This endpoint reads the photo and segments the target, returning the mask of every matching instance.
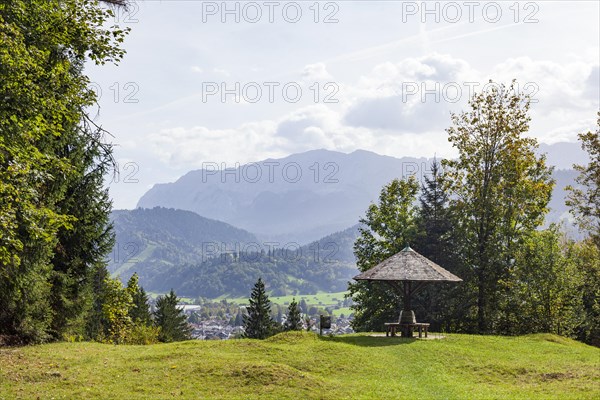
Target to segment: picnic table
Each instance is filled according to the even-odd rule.
[[[423,330],[425,333],[425,338],[427,338],[428,333],[428,329],[430,325],[429,323],[402,323],[399,322],[395,323],[384,323],[386,330],[386,337],[391,336],[396,336],[397,328],[399,327],[401,332],[406,331],[411,332],[411,336],[412,338],[412,333],[415,328],[417,329],[419,334],[418,338],[422,338]]]

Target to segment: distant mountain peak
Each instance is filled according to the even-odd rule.
[[[315,149],[281,158],[273,158],[243,165],[227,172],[200,170],[190,171],[173,183],[153,186],[140,200],[137,206],[147,208],[160,206],[192,211],[202,216],[219,220],[255,233],[260,237],[274,240],[307,243],[331,232],[337,231],[356,224],[371,203],[377,200],[382,187],[395,178],[402,178],[412,174],[421,180],[430,173],[432,158],[403,157],[399,158],[381,155],[371,151],[359,149],[349,153],[323,149]],[[561,160],[581,162],[582,158],[576,143],[559,143],[551,145],[540,145],[539,153],[548,153],[548,163],[559,168],[572,168]],[[553,206],[560,216],[564,213],[563,193],[559,187],[559,198],[555,196]]]

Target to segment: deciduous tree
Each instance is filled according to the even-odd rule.
[[[40,341],[82,331],[84,316],[90,305],[89,271],[104,258],[104,249],[111,246],[106,230],[107,214],[110,204],[105,195],[101,195],[103,167],[98,168],[100,161],[110,150],[100,156],[97,151],[102,130],[87,124],[86,109],[95,103],[96,97],[82,68],[86,60],[101,64],[118,61],[125,53],[119,46],[126,31],[117,27],[107,28],[105,22],[112,16],[112,11],[101,7],[93,0],[61,0],[33,1],[16,0],[0,3],[0,120],[0,222],[2,234],[0,244],[0,334],[16,335],[25,341]]]
[[[357,260],[357,266],[360,271],[366,271],[385,259],[400,251],[407,245],[414,241],[416,237],[416,209],[414,205],[419,186],[415,178],[411,177],[406,180],[396,179],[382,188],[378,204],[370,204],[365,216],[360,221],[363,225],[360,229],[360,237],[355,241],[354,249]],[[393,288],[380,283],[357,282],[349,284],[349,295],[354,303],[351,307],[354,311],[353,328],[357,331],[366,331],[381,330],[384,323],[397,320],[399,311],[400,295]]]
[[[566,187],[570,192],[566,202],[575,218],[579,226],[583,231],[588,232],[592,239],[600,249],[600,112],[598,112],[597,131],[579,134],[579,138],[582,148],[588,153],[590,160],[587,165],[574,165],[574,168],[580,173],[576,180],[577,186],[572,186]]]
[[[453,125],[447,129],[449,140],[459,153],[458,159],[444,160],[451,205],[457,217],[456,229],[459,234],[461,255],[465,264],[472,268],[475,279],[464,284],[474,287],[477,295],[477,331],[481,333],[493,331],[498,308],[499,281],[506,278],[519,238],[535,229],[542,223],[553,188],[552,171],[546,164],[545,156],[536,156],[537,140],[525,136],[529,128],[529,114],[530,101],[527,96],[516,92],[514,82],[508,87],[491,82],[488,90],[475,94],[469,103],[470,110],[459,114],[452,114]]]

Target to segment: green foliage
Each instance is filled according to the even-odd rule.
[[[66,335],[80,335],[84,333],[85,324],[93,303],[92,278],[94,269],[105,265],[106,255],[113,246],[114,239],[109,222],[109,216],[111,205],[108,194],[108,189],[104,189],[103,179],[111,164],[111,148],[102,144],[102,132],[98,131],[83,134],[78,128],[63,136],[66,143],[58,153],[72,165],[72,174],[55,179],[55,183],[62,181],[65,187],[65,198],[55,204],[61,213],[75,218],[69,229],[63,227],[57,233],[58,242],[54,250],[52,261],[53,269],[50,279],[52,285],[51,304],[54,311],[51,330],[56,339]]]
[[[583,304],[582,322],[577,328],[577,335],[578,339],[595,346],[600,347],[600,250],[592,240],[590,239],[578,243],[572,244],[569,249],[569,257],[571,261],[575,266],[577,273],[581,276],[580,285],[577,289],[577,293],[581,295],[581,300]]]
[[[574,168],[580,173],[576,180],[577,186],[568,186],[567,188],[570,192],[566,202],[581,230],[589,234],[589,239],[574,245],[572,249],[572,258],[583,278],[580,290],[585,312],[585,318],[579,329],[578,338],[588,343],[600,346],[600,112],[598,112],[597,131],[578,134],[582,147],[589,155],[591,161],[586,165],[575,165]]]
[[[108,329],[108,322],[105,317],[103,311],[103,303],[104,305],[107,289],[107,285],[106,283],[110,276],[105,266],[101,265],[94,268],[91,273],[91,290],[93,294],[91,310],[89,309],[87,322],[85,326],[85,339],[92,340],[101,341],[106,337],[106,333]]]
[[[277,325],[270,315],[271,311],[271,307],[270,302],[265,290],[265,286],[261,278],[259,278],[252,291],[249,300],[249,305],[247,308],[247,315],[244,315],[244,337],[254,339],[264,339],[274,334],[274,331]]]
[[[395,179],[384,187],[381,191],[378,204],[370,204],[365,217],[359,221],[364,225],[360,229],[361,236],[356,240],[354,248],[357,261],[357,266],[360,271],[366,271],[385,259],[401,250],[407,245],[415,240],[417,227],[416,222],[416,210],[414,204],[419,187],[417,182],[412,176],[407,180]],[[356,282],[349,284],[349,295],[355,303],[351,308],[355,311],[352,326],[356,331],[364,331],[381,330],[385,322],[397,320],[400,301],[400,295],[394,289],[379,283]]]
[[[476,93],[470,101],[470,111],[452,115],[453,126],[447,129],[449,140],[460,154],[457,160],[444,160],[451,206],[456,217],[455,229],[460,240],[457,244],[462,258],[462,263],[471,267],[473,279],[465,282],[465,288],[472,288],[478,297],[474,306],[477,316],[477,327],[472,327],[481,333],[498,330],[493,324],[499,311],[499,282],[506,278],[520,238],[537,228],[543,221],[552,190],[551,168],[547,167],[544,156],[536,156],[537,140],[523,136],[528,131],[530,118],[528,114],[530,102],[528,97],[515,91],[515,82],[508,88],[503,85],[494,86],[486,92]]]
[[[91,303],[89,281],[91,265],[101,262],[106,245],[106,211],[110,206],[106,196],[97,196],[101,191],[102,159],[111,152],[109,146],[99,151],[102,131],[89,124],[84,110],[95,103],[95,93],[88,88],[89,80],[82,72],[84,61],[90,60],[98,64],[118,61],[124,52],[119,46],[126,32],[117,27],[105,28],[112,11],[100,7],[95,0],[62,0],[32,1],[16,0],[0,4],[0,121],[0,275],[0,334],[19,336],[24,341],[34,342],[78,334],[83,331],[85,315]]]
[[[568,197],[566,203],[581,229],[588,232],[594,241],[597,247],[600,248],[600,112],[598,112],[597,129],[595,132],[590,132],[579,134],[579,138],[582,147],[588,154],[590,158],[589,164],[585,166],[581,165],[574,165],[574,167],[580,174],[576,179],[577,187],[570,186],[566,188],[571,192]]]
[[[187,322],[187,318],[182,309],[178,309],[178,298],[172,289],[167,295],[159,297],[156,302],[156,309],[154,315],[155,325],[160,328],[160,332],[157,338],[162,342],[171,342],[187,340],[191,338],[191,328]]]
[[[126,343],[131,331],[133,324],[129,314],[133,304],[131,296],[127,289],[123,287],[120,280],[116,279],[106,278],[105,283],[104,300],[102,304],[102,310],[103,316],[107,324],[105,328],[105,336],[102,341],[115,344],[122,344]]]
[[[562,236],[557,226],[553,226],[543,231],[533,231],[523,238],[516,251],[514,262],[506,279],[501,281],[501,313],[497,317],[498,332],[506,334],[517,334],[542,332],[559,334],[566,336],[574,336],[576,327],[582,323],[584,315],[579,288],[581,284],[581,274],[567,255],[566,250],[561,244]]]
[[[283,328],[287,331],[294,330],[302,330],[303,326],[301,317],[301,313],[297,302],[293,299],[288,308],[287,313],[287,317]]]
[[[127,286],[127,290],[132,298],[132,306],[129,311],[129,315],[133,323],[137,325],[148,326],[152,325],[152,319],[150,311],[150,307],[148,301],[148,297],[144,289],[139,284],[139,280],[138,275],[134,273],[129,280]]]
[[[468,276],[469,270],[460,263],[454,227],[455,223],[454,216],[449,205],[446,177],[435,159],[431,166],[431,176],[425,176],[419,197],[419,207],[417,215],[417,234],[413,247],[417,252],[438,264],[450,272],[464,279]],[[430,323],[430,329],[434,331],[461,331],[467,329],[470,317],[464,305],[469,303],[468,292],[462,284],[437,282],[426,286],[413,297],[412,305],[418,319]]]
[[[151,325],[134,324],[128,334],[126,340],[126,344],[137,345],[149,345],[159,343],[160,328],[155,326]]]

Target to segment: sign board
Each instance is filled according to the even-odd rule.
[[[323,329],[330,329],[331,327],[331,316],[328,316],[320,315],[320,328]]]

